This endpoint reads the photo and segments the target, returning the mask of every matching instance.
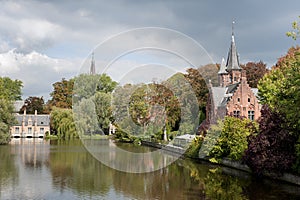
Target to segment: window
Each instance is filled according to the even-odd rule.
[[[32,132],[32,128],[30,127],[28,127],[28,134],[31,134]]]
[[[248,102],[250,102],[250,98],[248,98]]]
[[[40,134],[44,134],[44,128],[40,128]]]
[[[19,127],[15,127],[15,133],[18,134],[19,132]]]
[[[240,102],[240,98],[237,98],[237,101]]]
[[[240,111],[235,110],[234,112],[233,110],[233,116],[235,117],[239,117],[240,115]]]
[[[254,119],[254,111],[248,111],[248,118],[253,121]]]

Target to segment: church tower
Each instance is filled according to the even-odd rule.
[[[92,57],[90,69],[90,75],[92,75],[96,74],[95,66],[94,55],[94,51],[92,54]]]
[[[226,65],[224,65],[223,60],[219,71],[218,73],[219,77],[219,85],[222,87],[224,87],[230,84],[239,83],[241,80],[241,74],[242,70],[239,64],[239,60],[235,42],[234,33],[234,20],[232,23],[232,32],[231,43],[228,54]]]

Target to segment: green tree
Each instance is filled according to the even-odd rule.
[[[87,99],[95,95],[95,93],[99,91],[99,92],[110,93],[116,88],[117,84],[117,82],[113,81],[108,75],[104,74],[96,74],[92,75],[88,74],[80,74],[80,75],[74,78],[74,93],[76,97],[75,101],[78,102],[83,98]]]
[[[117,86],[115,90],[112,94],[112,104],[113,116],[115,123],[117,126],[117,132],[121,135],[123,135],[127,137],[129,134],[135,133],[135,128],[137,128],[135,123],[132,118],[131,118],[129,109],[130,105],[130,99],[132,94],[138,87],[138,85],[125,84],[124,86]]]
[[[226,116],[223,122],[219,122],[216,128],[209,130],[206,136],[203,145],[205,146],[202,148],[210,150],[208,155],[212,157],[211,161],[217,162],[220,159],[227,157],[232,160],[240,160],[244,154],[245,150],[247,149],[248,145],[247,137],[251,135],[256,134],[258,130],[258,127],[256,123],[248,119],[242,119],[230,116]],[[215,131],[219,133],[217,134],[210,131]]]
[[[10,141],[10,137],[9,130],[11,126],[15,123],[15,118],[12,113],[13,113],[14,110],[12,102],[6,99],[0,98],[0,144],[6,144]]]
[[[300,103],[300,47],[293,47],[289,49],[287,54],[279,59],[275,67],[267,74],[262,78],[258,85],[260,100],[262,104],[267,104],[271,109],[283,114],[286,121],[285,128],[295,133],[295,134],[299,134],[300,130],[300,115],[299,111]]]
[[[25,100],[24,104],[20,110],[19,112],[20,114],[24,113],[25,108],[26,109],[26,113],[30,114],[34,114],[36,109],[38,114],[43,114],[44,112],[44,101],[43,97],[34,97],[30,96]]]
[[[20,100],[21,100],[21,94],[22,82],[19,80],[13,80],[7,77],[0,77],[0,144],[7,144],[10,140],[10,135],[9,130],[11,126],[15,123],[15,118],[12,113],[14,112],[13,101]]]
[[[110,123],[114,122],[113,121],[112,111],[111,100],[111,94],[110,94],[103,92],[97,92],[94,99],[95,107],[97,115],[98,121],[100,128],[104,133],[108,133]]]
[[[64,139],[69,139],[78,137],[73,117],[73,113],[71,109],[58,108],[54,107],[51,113],[51,128],[58,137]]]
[[[13,80],[7,77],[0,77],[0,97],[1,99],[5,99],[13,101],[17,100],[21,100],[21,90],[23,86],[22,83],[22,81],[18,80]]]

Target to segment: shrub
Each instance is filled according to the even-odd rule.
[[[193,140],[191,144],[189,146],[185,153],[186,156],[193,158],[199,158],[199,151],[201,147],[203,141],[203,137],[201,136],[196,136]]]
[[[207,135],[205,139],[206,140],[204,149],[210,150],[208,154],[211,158],[211,161],[217,162],[221,159],[227,157],[232,160],[239,160],[243,157],[244,153],[248,146],[247,137],[253,134],[257,134],[257,127],[256,123],[248,119],[243,119],[227,116],[223,122],[218,122],[218,125],[209,130]]]
[[[293,162],[295,157],[295,150],[294,148],[296,140],[296,137],[288,132],[286,129],[282,128],[284,121],[283,117],[277,112],[272,111],[268,106],[263,106],[262,111],[261,109],[262,116],[259,122],[260,132],[258,135],[249,137],[249,143],[248,148],[243,159],[245,162],[257,176],[261,176],[265,173],[270,173],[274,175],[279,175],[285,171],[291,168]]]

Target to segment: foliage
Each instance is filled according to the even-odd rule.
[[[73,113],[71,109],[67,109],[59,108],[54,107],[51,113],[51,127],[52,131],[54,131],[58,137],[64,139],[77,138],[78,136],[73,118]]]
[[[210,83],[214,86],[217,86],[218,84],[218,76],[219,66],[218,66],[215,64],[208,64],[203,66],[202,66],[198,68],[198,70],[201,75],[201,76],[205,81],[207,83],[212,82]]]
[[[169,78],[166,82],[166,87],[170,89],[177,100],[180,113],[178,113],[180,117],[180,120],[178,126],[178,135],[189,134],[194,134],[196,130],[199,125],[199,106],[196,94],[191,85],[184,75],[185,74],[177,73],[176,74]]]
[[[242,119],[229,116],[226,116],[223,122],[219,122],[216,126],[209,130],[205,139],[204,148],[208,150],[210,156],[216,161],[225,157],[227,157],[232,160],[240,160],[244,154],[244,152],[247,148],[248,144],[247,137],[256,133],[257,131],[257,127],[256,123],[248,119]]]
[[[22,82],[23,81],[17,80],[13,80],[7,77],[0,77],[0,99],[6,99],[12,101],[21,100],[21,88],[23,87]]]
[[[0,144],[7,144],[10,140],[10,135],[9,131],[10,127],[14,124],[16,119],[15,118],[12,113],[14,109],[12,104],[11,101],[1,98],[0,99]]]
[[[95,107],[99,125],[102,131],[106,133],[108,133],[108,130],[111,122],[112,124],[113,120],[111,103],[111,95],[104,92],[97,92],[94,99]]]
[[[198,102],[200,110],[201,108],[205,108],[207,102],[208,94],[208,88],[205,81],[201,75],[199,70],[198,69],[190,68],[188,69],[187,70],[187,74],[184,75],[185,77],[191,85],[196,95]]]
[[[242,69],[246,71],[247,82],[251,88],[257,88],[258,81],[269,71],[267,68],[266,64],[261,61],[260,61],[256,63],[254,62],[249,62],[244,65],[241,65]]]
[[[258,86],[260,99],[262,104],[267,104],[272,110],[276,110],[280,113],[284,115],[285,121],[285,127],[293,132],[297,135],[300,131],[300,114],[299,110],[300,104],[300,47],[293,48],[289,49],[288,54],[278,59],[278,61],[275,67],[259,81],[259,85]]]
[[[82,134],[95,134],[99,133],[101,134],[108,133],[109,128],[110,124],[114,121],[112,114],[111,98],[111,94],[117,85],[117,83],[111,79],[108,75],[104,74],[82,74],[74,78],[74,89],[73,108],[75,111],[75,119],[78,126],[78,130],[82,136]]]
[[[196,136],[193,140],[192,142],[186,151],[185,154],[186,155],[189,157],[194,158],[199,158],[199,151],[203,142],[203,137],[201,136]]]
[[[80,74],[80,75],[74,78],[74,94],[76,94],[76,102],[81,100],[82,99],[88,99],[93,96],[94,96],[96,92],[101,91],[99,92],[110,93],[116,88],[118,82],[113,81],[108,75],[104,74],[92,74],[94,75],[86,74]]]
[[[34,97],[30,96],[25,100],[24,104],[18,113],[23,114],[25,109],[26,109],[26,113],[30,114],[34,114],[36,109],[38,114],[43,114],[44,112],[44,101],[43,97]]]
[[[72,97],[73,93],[74,79],[67,80],[63,78],[62,80],[57,82],[53,84],[53,92],[50,93],[50,96],[53,97],[49,100],[48,105],[51,107],[64,108],[71,109],[72,107]]]
[[[290,37],[295,40],[300,37],[300,30],[299,21],[294,21],[293,23],[292,21],[292,26],[293,30],[286,33],[287,36]],[[300,21],[300,16],[298,16],[299,18]]]
[[[117,129],[115,135],[115,139],[116,139],[121,142],[134,142],[134,137],[130,134],[119,129]]]
[[[245,162],[252,170],[257,176],[261,176],[264,172],[270,173],[274,173],[275,175],[279,175],[290,168],[294,160],[294,146],[297,139],[285,129],[281,126],[284,122],[283,116],[277,112],[271,110],[268,106],[264,105],[261,111],[262,116],[259,121],[260,134],[256,135],[249,136],[249,141],[248,148],[243,159]]]

